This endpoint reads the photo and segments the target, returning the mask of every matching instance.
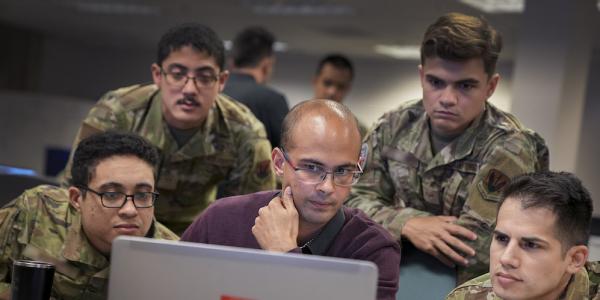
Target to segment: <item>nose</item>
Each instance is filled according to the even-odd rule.
[[[197,89],[195,81],[197,79],[193,78],[188,78],[185,84],[184,85],[182,90],[184,94],[195,94],[197,91]]]
[[[326,89],[326,93],[328,97],[328,99],[336,100],[335,98],[338,91],[337,87],[333,86],[331,86]]]
[[[504,249],[500,255],[500,257],[499,261],[504,267],[511,268],[518,268],[519,266],[520,261],[518,255],[519,257],[519,247],[517,243],[509,243]]]
[[[451,85],[448,85],[442,92],[440,96],[440,104],[445,107],[450,107],[456,105],[458,101],[458,97],[456,92]]]
[[[328,172],[322,182],[320,182],[317,186],[318,190],[326,194],[332,193],[335,189],[334,179],[333,178],[333,174],[329,173]]]
[[[133,202],[133,199],[129,198],[128,198],[125,203],[119,210],[119,215],[124,218],[132,218],[138,215],[138,211]]]

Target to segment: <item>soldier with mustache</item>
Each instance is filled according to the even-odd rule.
[[[75,145],[82,139],[97,132],[113,129],[129,131],[140,135],[147,139],[160,151],[160,162],[158,170],[157,188],[161,195],[161,202],[156,205],[156,218],[174,231],[180,233],[216,198],[217,188],[224,195],[235,195],[275,188],[275,177],[270,164],[271,147],[264,128],[247,107],[220,93],[223,89],[229,74],[224,68],[225,54],[223,42],[211,28],[198,24],[190,23],[176,26],[164,34],[158,44],[157,61],[151,65],[151,72],[154,83],[130,86],[111,91],[102,97],[85,118],[75,139]]]

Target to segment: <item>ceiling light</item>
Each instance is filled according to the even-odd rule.
[[[415,60],[420,59],[420,46],[408,45],[410,46],[391,45],[387,45],[379,44],[374,47],[374,51],[377,53],[398,59]]]
[[[155,16],[160,15],[160,8],[157,6],[141,4],[119,3],[95,2],[72,2],[71,4],[79,11],[87,13],[99,14],[118,15],[134,15]]]
[[[523,13],[525,6],[524,0],[458,0],[465,4],[478,9],[486,13]]]
[[[285,52],[288,48],[288,47],[287,43],[283,42],[276,41],[273,46],[273,50],[276,52]],[[223,42],[226,50],[229,51],[232,49],[233,44],[231,40],[224,40]]]

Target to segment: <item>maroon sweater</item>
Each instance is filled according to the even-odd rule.
[[[400,255],[400,248],[387,231],[370,219],[361,210],[343,207],[343,226],[331,241],[326,241],[327,248],[319,255],[370,261],[376,264],[379,270],[377,299],[394,300],[398,286]],[[251,231],[260,208],[267,205],[271,199],[277,195],[280,191],[268,191],[245,195],[226,198],[218,200],[205,210],[183,234],[181,240],[185,241],[259,249],[259,245]],[[300,248],[295,248],[292,252],[300,252]]]

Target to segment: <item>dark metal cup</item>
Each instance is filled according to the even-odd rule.
[[[54,265],[45,262],[25,260],[18,260],[13,263],[13,267],[11,289],[12,300],[48,300],[50,297],[53,281],[53,277],[55,269]]]

